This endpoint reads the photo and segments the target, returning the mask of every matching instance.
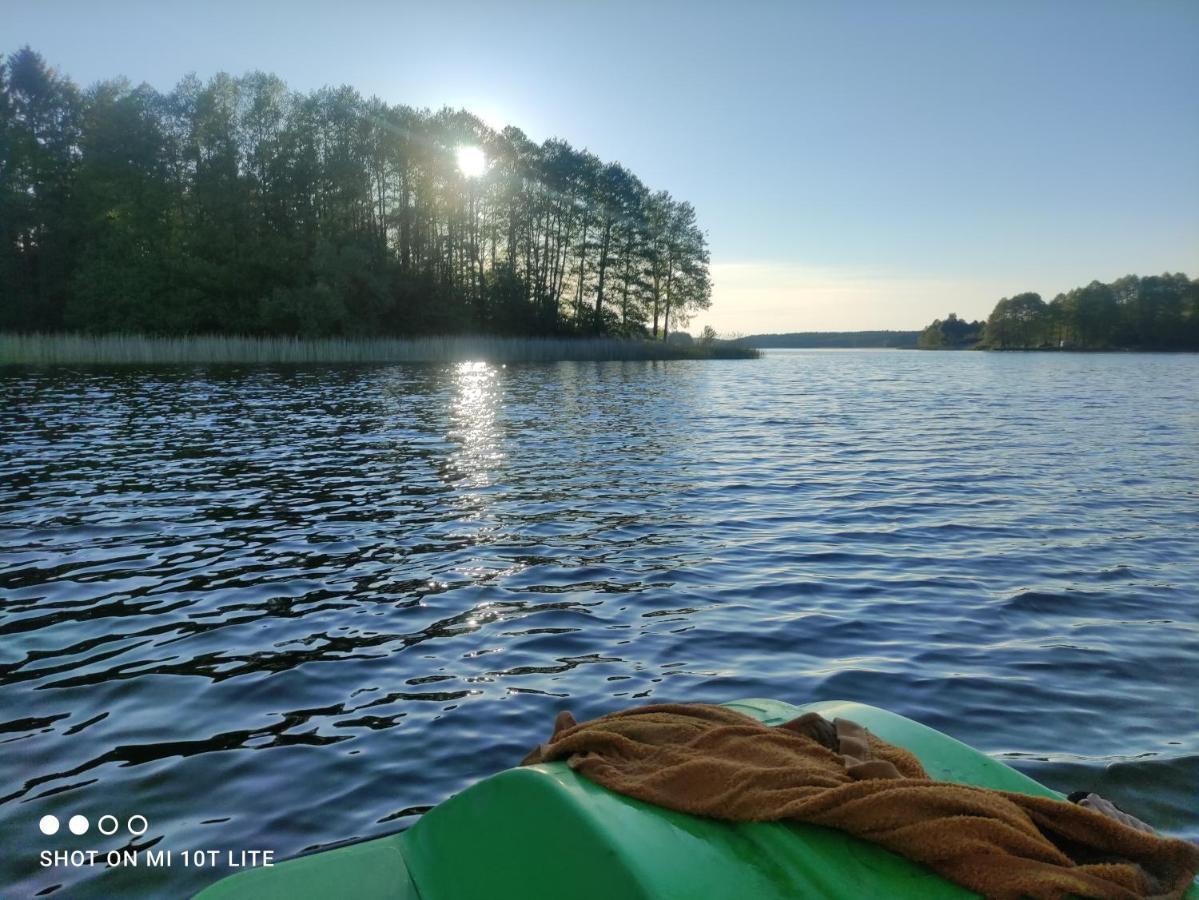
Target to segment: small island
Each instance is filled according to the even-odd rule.
[[[967,322],[952,313],[944,320],[936,319],[921,332],[916,345],[921,349],[1071,350],[1199,351],[1199,282],[1180,273],[1155,276],[1129,275],[1107,284],[1097,281],[1058,295],[1047,304],[1037,292],[1027,292],[999,300],[986,321]]]

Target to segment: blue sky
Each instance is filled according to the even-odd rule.
[[[1171,270],[1199,276],[1199,2],[1068,0],[1057,2],[636,2],[281,2],[0,2],[5,52],[28,43],[82,84],[119,74],[166,89],[187,72],[271,70],[299,90],[343,82],[393,103],[464,106],[496,124],[516,124],[536,140],[557,135],[625,164],[651,186],[692,201],[709,233],[715,282],[713,310],[691,324],[731,332],[920,327],[936,315],[984,316],[1000,296],[1035,289],[1049,297],[1078,283]]]

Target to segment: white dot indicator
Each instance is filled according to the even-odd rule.
[[[60,825],[58,818],[53,815],[44,815],[39,822],[39,829],[43,834],[48,836],[56,834],[58,832]]]
[[[139,836],[145,833],[148,828],[148,820],[142,815],[136,814],[127,820],[127,827],[130,833],[135,836]],[[135,827],[135,822],[140,820],[140,828]]]
[[[80,815],[73,815],[68,822],[68,827],[71,833],[75,835],[83,835],[88,831],[90,824],[86,816]]]
[[[102,815],[98,821],[97,826],[99,831],[106,836],[110,836],[118,830],[119,826],[119,822],[114,815]]]

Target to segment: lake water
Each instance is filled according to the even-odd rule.
[[[39,869],[40,849],[128,847],[129,836],[42,837],[41,815],[145,815],[150,828],[134,847],[272,849],[279,858],[331,842],[391,832],[470,782],[512,764],[546,735],[559,708],[583,718],[634,704],[769,696],[797,703],[842,697],[887,707],[967,741],[1060,790],[1095,789],[1165,830],[1199,838],[1199,401],[1199,356],[857,352],[771,352],[761,360],[270,369],[0,371],[0,635],[0,825],[4,895],[192,892],[224,870]]]

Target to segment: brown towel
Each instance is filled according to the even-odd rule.
[[[1145,833],[1094,811],[1063,801],[931,780],[912,753],[881,740],[850,721],[838,720],[831,725],[813,713],[775,728],[720,706],[690,704],[649,706],[611,714],[577,725],[568,713],[560,713],[551,741],[531,752],[523,764],[564,759],[582,775],[615,792],[670,809],[730,821],[792,821],[832,827],[883,846],[985,896],[999,898],[1061,898],[1069,895],[1096,898],[1181,897],[1199,869],[1199,847],[1188,842]]]

